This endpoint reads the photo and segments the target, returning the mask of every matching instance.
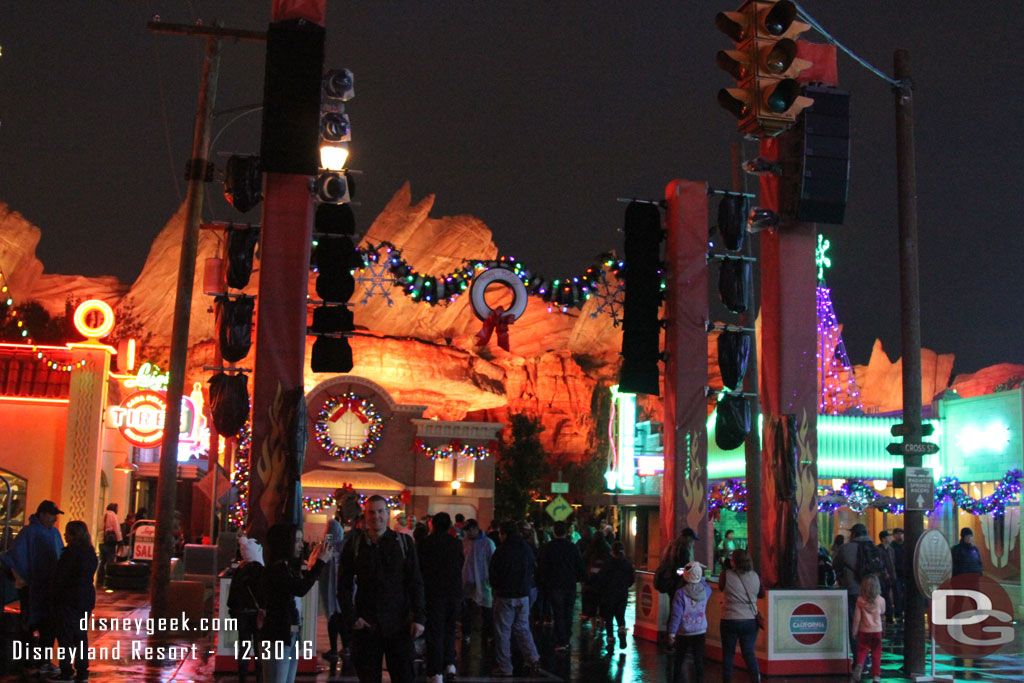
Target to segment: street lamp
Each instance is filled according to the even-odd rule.
[[[458,492],[461,487],[461,482],[458,480],[453,480],[450,482],[451,492],[453,496],[458,495]]]

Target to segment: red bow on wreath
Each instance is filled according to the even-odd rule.
[[[475,345],[480,346],[487,345],[493,333],[497,332],[497,340],[498,346],[506,351],[510,350],[508,334],[508,326],[515,321],[515,317],[511,314],[506,313],[503,307],[500,306],[492,310],[484,321],[480,331],[476,335]]]
[[[354,396],[350,397],[339,397],[339,404],[337,408],[330,418],[330,422],[335,422],[341,418],[345,413],[351,410],[356,417],[363,423],[367,423],[370,419],[361,411],[361,406],[362,400],[357,397]]]

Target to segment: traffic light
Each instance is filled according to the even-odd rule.
[[[811,63],[798,58],[795,38],[811,27],[796,20],[797,8],[790,0],[772,1],[747,1],[734,12],[721,12],[716,16],[715,25],[734,42],[737,49],[718,51],[716,62],[735,79],[738,87],[721,89],[718,94],[718,103],[738,119],[740,132],[750,137],[772,137],[792,125],[800,111],[811,104],[812,100],[801,95],[801,85],[793,78]]]
[[[655,204],[633,201],[627,207],[624,227],[625,295],[623,305],[623,319],[622,364],[619,378],[620,392],[660,395],[660,373],[658,363],[661,358],[659,313],[662,297],[660,244],[664,236],[660,210]]]
[[[347,304],[354,292],[355,284],[351,270],[362,266],[362,260],[349,234],[317,233],[314,255],[314,264],[318,273],[315,285],[317,295],[322,302],[313,312],[312,321],[308,334],[316,336],[311,353],[311,369],[315,372],[329,372],[342,373],[351,371],[353,364],[352,349],[345,334],[354,330],[353,315]]]
[[[223,187],[226,200],[238,211],[246,213],[256,206],[262,200],[262,172],[259,157],[248,155],[233,155],[228,159],[225,170],[225,177]]]
[[[315,372],[350,372],[354,364],[351,347],[346,335],[354,330],[353,314],[347,303],[353,294],[355,286],[352,270],[364,266],[355,244],[355,220],[350,203],[355,192],[351,174],[345,170],[351,133],[350,121],[343,104],[354,96],[354,76],[350,70],[329,70],[320,81],[320,168],[311,189],[317,204],[314,222],[314,244],[313,261],[318,273],[315,286],[317,295],[323,303],[314,309],[309,333],[316,336],[311,353],[311,369]]]

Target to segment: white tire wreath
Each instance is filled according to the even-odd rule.
[[[496,283],[503,284],[513,292],[513,302],[505,313],[512,316],[515,321],[525,312],[528,301],[528,293],[522,280],[512,271],[506,268],[496,267],[485,270],[474,278],[470,290],[471,305],[475,314],[479,320],[486,321],[493,311],[485,299],[485,292],[489,284]]]

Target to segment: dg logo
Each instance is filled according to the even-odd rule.
[[[948,579],[933,591],[930,613],[931,621],[936,641],[946,653],[959,657],[978,657],[992,654],[1014,639],[1013,618],[1013,608],[1011,598],[999,583],[985,576],[977,574],[962,574]]]

